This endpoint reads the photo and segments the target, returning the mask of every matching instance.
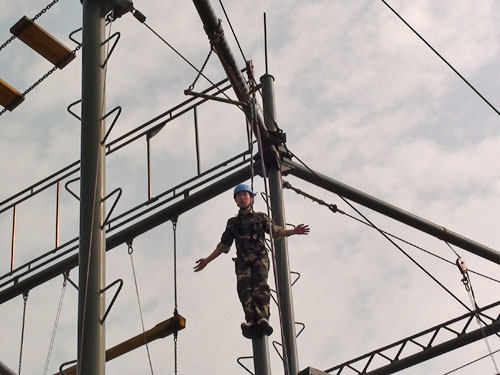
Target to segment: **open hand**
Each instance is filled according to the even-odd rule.
[[[300,224],[294,228],[294,230],[295,234],[306,235],[310,232],[310,229],[308,225]]]
[[[208,261],[206,258],[202,258],[196,261],[196,263],[197,263],[194,268],[193,266],[194,272],[198,272],[204,269],[209,262]]]

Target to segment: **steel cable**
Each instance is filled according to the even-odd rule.
[[[451,69],[482,99],[490,108],[494,110],[497,115],[500,115],[500,113],[481,93],[466,79],[438,52],[406,21],[403,17],[388,4],[385,0],[381,0],[400,20],[431,49],[447,66]]]
[[[345,212],[337,207],[337,205],[327,203],[322,200],[315,197],[293,186],[287,181],[283,181],[283,188],[289,189],[294,191],[298,194],[302,195],[314,201],[315,202],[328,208],[334,213],[338,213],[348,217],[360,223],[373,228],[371,224]],[[438,255],[426,249],[400,237],[384,230],[381,231],[389,236],[417,249],[440,260],[449,264],[456,267],[456,263]],[[494,278],[476,271],[469,269],[469,272],[494,282],[500,283],[500,280]]]
[[[60,297],[58,306],[54,325],[50,342],[46,361],[43,374],[46,375],[47,373],[55,340],[61,312],[67,284],[67,279],[65,273],[63,285]]]
[[[375,229],[394,246],[408,258],[413,263],[419,268],[435,282],[444,290],[454,299],[468,311],[472,312],[467,305],[463,302],[456,296],[443,284],[412,257],[398,245],[387,235],[358,210],[346,199],[342,195],[337,194],[344,202]],[[317,174],[299,158],[294,154],[287,148],[287,151],[292,155],[307,169],[315,175]],[[481,314],[487,317],[492,320],[492,318],[485,315]]]
[[[21,375],[22,359],[23,353],[24,335],[25,331],[26,313],[27,302],[28,298],[29,292],[26,292],[23,296],[24,303],[23,307],[22,328],[21,332],[20,349],[19,360],[18,375]]]
[[[231,23],[228,15],[222,2],[222,0],[219,0],[219,2],[222,8],[224,14],[229,25],[231,30],[239,49],[242,56],[245,64],[246,64],[247,60],[243,52],[242,48],[238,39]]]
[[[130,259],[133,276],[137,300],[139,309],[143,336],[144,337],[144,341],[146,348],[151,374],[154,375],[153,367],[148,343],[146,337],[146,333],[143,316],[142,308],[140,298],[138,285],[133,256],[133,249],[132,242],[128,242],[128,252]]]

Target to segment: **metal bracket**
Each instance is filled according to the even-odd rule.
[[[71,280],[69,276],[70,270],[69,270],[63,273],[63,275],[64,279],[68,281],[69,281],[70,284],[78,291],[79,289],[77,285]]]
[[[242,367],[249,373],[252,375],[255,375],[252,371],[247,368],[241,361],[241,360],[246,359],[253,359],[253,356],[244,356],[237,358],[237,363]]]
[[[122,107],[120,106],[118,106],[106,114],[103,118],[104,121],[108,116],[112,114],[113,112],[118,111],[118,112],[115,117],[105,136],[101,143],[102,144],[104,145],[114,126],[122,112]]]
[[[120,32],[116,32],[113,34],[108,38],[102,42],[102,46],[103,45],[107,43],[112,39],[116,37],[116,39],[113,44],[106,57],[102,65],[100,66],[103,68],[105,67],[118,42],[120,38]]]
[[[272,344],[275,350],[279,356],[282,361],[284,362],[284,358],[283,357],[279,351],[279,349],[277,347],[278,344],[279,346],[283,347],[283,345],[277,341],[273,341]]]
[[[67,375],[65,371],[64,369],[63,371],[63,367],[64,367],[71,364],[76,363],[77,363],[77,360],[71,360],[73,361],[69,361],[62,364],[61,365],[59,368],[59,374],[62,375]]]
[[[82,43],[73,38],[73,35],[83,30],[83,28],[81,27],[73,31],[69,34],[69,39],[74,42],[78,47],[82,46]]]
[[[69,184],[70,184],[79,180],[80,180],[80,177],[79,177],[72,179],[66,182],[65,187],[66,190],[74,197],[79,201],[80,201],[80,197],[76,194],[69,188]]]
[[[122,194],[122,190],[120,187],[113,190],[113,191],[103,198],[101,202],[103,202],[105,201],[114,194],[117,193],[119,193],[118,194],[114,202],[105,219],[102,225],[103,229],[106,226],[112,213],[114,210]]]
[[[118,283],[120,284],[107,309],[103,317],[99,323],[103,324],[105,320],[117,298],[123,286],[123,281],[122,279],[118,279],[106,287],[100,292],[101,294],[105,292],[116,284]]]
[[[68,105],[67,110],[68,112],[80,121],[81,121],[81,117],[79,116],[70,109],[77,104],[82,102],[82,100],[80,99]]]
[[[295,275],[297,276],[295,280],[291,283],[292,288],[293,287],[295,283],[299,280],[301,276],[299,272],[293,271],[290,272],[290,273]]]
[[[273,341],[272,344],[275,350],[279,356],[282,361],[284,362],[284,359],[279,350],[277,347],[278,344],[281,347],[283,347],[283,345],[277,341]],[[295,325],[299,325],[302,326],[302,327],[295,337],[297,338],[305,329],[305,324],[301,322],[295,322]]]
[[[305,324],[301,322],[295,322],[295,325],[300,325],[302,327],[298,333],[296,335],[296,339],[305,329]]]

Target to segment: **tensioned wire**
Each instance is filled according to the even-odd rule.
[[[403,17],[388,4],[385,0],[381,0],[400,20],[432,50],[443,62],[471,88],[497,115],[500,115],[499,110],[492,104],[461,74],[435,49],[430,44],[427,40],[422,37]]]

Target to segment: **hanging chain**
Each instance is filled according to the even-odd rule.
[[[45,13],[55,4],[60,0],[54,0],[50,3],[37,14],[32,18],[33,23],[35,21]]]
[[[21,375],[22,358],[23,352],[24,334],[25,330],[26,312],[27,303],[29,291],[23,294],[24,305],[23,308],[22,328],[21,335],[20,349],[19,362],[19,366],[18,375]]]
[[[44,8],[30,20],[33,22],[36,20],[49,10],[53,5],[59,1],[60,0],[54,0]],[[4,48],[16,38],[15,34],[14,36],[13,34],[9,39],[4,42],[0,47],[0,51]]]
[[[12,35],[9,39],[4,42],[0,47],[0,51],[4,48],[17,37],[14,35]]]
[[[194,87],[202,73],[208,62],[211,55],[213,51],[212,46],[210,46],[210,50],[204,63],[203,64],[196,77],[192,84],[189,86],[188,90],[191,91],[195,88]]]
[[[52,68],[33,84],[20,95],[24,97],[42,82],[48,77],[55,71],[56,71],[58,67],[57,66],[53,66]],[[82,45],[78,45],[71,53],[75,53],[82,48]],[[7,110],[7,108],[5,108],[0,112],[0,116],[2,116]]]

